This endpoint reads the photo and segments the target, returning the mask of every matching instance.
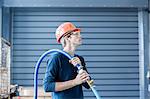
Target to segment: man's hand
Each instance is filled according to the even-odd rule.
[[[81,65],[81,62],[79,58],[77,57],[75,57],[70,60],[68,61],[75,66],[78,64]]]
[[[90,79],[89,75],[84,69],[83,72],[77,75],[75,79],[73,80],[75,85],[79,85],[85,82]]]

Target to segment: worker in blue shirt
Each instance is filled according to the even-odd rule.
[[[74,57],[72,60],[71,60],[62,54],[60,53],[53,53],[50,57],[47,63],[47,66],[44,81],[43,83],[44,89],[47,92],[52,92],[52,99],[81,99],[85,98],[83,96],[82,84],[85,88],[90,88],[86,81],[90,79],[89,75],[85,66],[85,63],[83,57],[75,54],[75,51],[78,46],[82,44],[82,40],[80,32],[80,29],[75,27],[75,25],[70,22],[66,22],[62,24],[56,29],[56,36],[57,42],[62,44],[63,48],[63,52],[64,51]],[[74,66],[77,64],[81,64],[79,65],[83,66],[83,72],[78,74],[77,67]]]

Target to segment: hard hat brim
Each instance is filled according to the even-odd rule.
[[[65,35],[71,32],[76,32],[76,31],[80,32],[82,30],[80,28],[76,28],[63,34],[57,41],[59,43],[60,43],[60,39]]]

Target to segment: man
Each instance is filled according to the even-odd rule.
[[[90,79],[89,74],[88,74],[86,69],[85,64],[83,57],[80,56],[75,54],[75,51],[78,46],[82,44],[82,41],[80,33],[80,29],[75,27],[71,22],[65,22],[58,27],[56,31],[56,36],[57,42],[62,44],[63,48],[63,52],[64,51],[71,55],[72,56],[76,57],[71,60],[70,61],[67,57],[60,53],[56,53],[52,55],[51,56],[49,59],[48,64],[45,75],[44,84],[43,84],[45,92],[52,92],[52,99],[83,99],[83,97],[82,84],[85,88],[89,88],[88,84],[85,82]],[[78,67],[73,67],[77,64],[81,64],[83,67],[83,72],[79,74],[78,75],[77,68]]]

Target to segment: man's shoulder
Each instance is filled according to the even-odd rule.
[[[52,53],[53,58],[54,57],[58,57],[61,56],[61,53],[57,52],[56,52]]]
[[[67,59],[67,56],[66,56],[59,52],[55,52],[51,54],[50,57],[50,58],[57,59],[63,59],[61,58],[66,59]]]

